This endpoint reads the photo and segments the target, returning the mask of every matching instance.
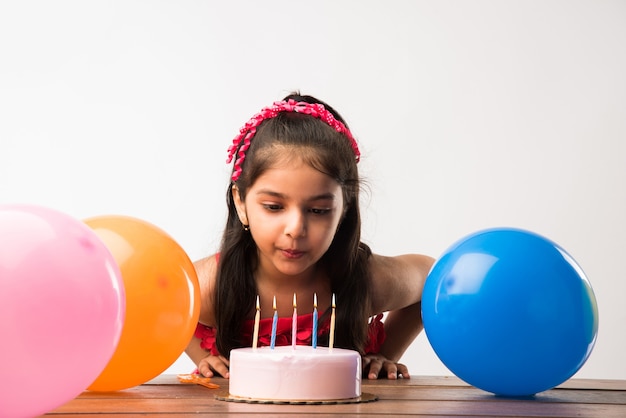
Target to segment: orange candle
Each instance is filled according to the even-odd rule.
[[[254,323],[254,327],[252,345],[253,349],[257,349],[258,339],[259,330],[260,314],[260,306],[259,297],[257,294],[256,303],[256,310]]]

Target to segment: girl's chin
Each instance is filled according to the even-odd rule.
[[[310,263],[301,259],[295,260],[289,260],[281,259],[283,260],[278,260],[274,263],[274,267],[282,274],[289,276],[296,276],[304,273],[312,267]]]

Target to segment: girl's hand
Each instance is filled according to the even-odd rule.
[[[379,354],[369,354],[362,357],[363,375],[370,379],[374,379],[386,377],[389,379],[394,380],[399,377],[406,378],[410,378],[408,368],[403,364],[394,362]]]
[[[220,376],[225,378],[229,378],[229,362],[226,358],[222,356],[218,356],[208,355],[200,360],[198,364],[198,370],[200,374],[206,377],[213,377],[216,373]]]

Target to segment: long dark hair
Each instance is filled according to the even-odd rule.
[[[332,291],[337,300],[335,346],[363,352],[367,337],[367,324],[370,303],[368,258],[371,254],[369,247],[360,241],[361,223],[359,201],[360,182],[354,152],[348,139],[324,122],[311,116],[292,112],[282,112],[277,116],[262,122],[252,140],[242,167],[242,172],[238,179],[230,184],[227,190],[228,219],[222,239],[217,274],[215,309],[217,332],[217,349],[228,358],[231,349],[241,347],[242,327],[251,311],[241,308],[247,306],[253,308],[257,290],[254,273],[258,265],[257,247],[249,232],[244,231],[237,214],[231,188],[236,184],[242,200],[258,177],[275,163],[276,147],[297,148],[298,155],[313,168],[335,179],[342,187],[345,213],[329,248],[318,262],[330,278]],[[292,93],[283,100],[293,99],[297,102],[320,103],[338,120],[347,125],[341,116],[331,107],[314,97]]]

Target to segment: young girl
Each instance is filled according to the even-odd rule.
[[[234,159],[232,178],[227,191],[228,217],[219,253],[196,262],[202,302],[198,328],[186,351],[202,375],[209,377],[216,373],[227,378],[230,349],[251,345],[257,295],[260,301],[259,346],[270,344],[274,297],[279,318],[275,345],[291,344],[294,293],[298,312],[297,344],[311,344],[314,297],[319,311],[318,345],[328,345],[331,302],[336,301],[336,324],[333,346],[357,350],[362,354],[364,373],[369,379],[409,377],[407,367],[397,362],[421,330],[421,295],[425,278],[433,262],[432,258],[421,255],[406,255],[387,257],[375,254],[360,239],[359,180],[357,165],[360,155],[357,144],[345,122],[334,109],[314,97],[291,94],[253,117],[241,130],[229,150],[229,162]],[[384,322],[382,312],[389,312]]]

